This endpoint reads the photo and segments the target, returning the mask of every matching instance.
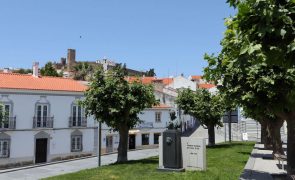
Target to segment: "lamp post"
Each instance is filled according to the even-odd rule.
[[[98,126],[99,130],[98,135],[99,133],[98,137],[99,136],[98,151],[98,165],[100,168],[101,164],[101,128],[102,130],[101,125],[102,125],[100,121],[99,124],[99,128]]]

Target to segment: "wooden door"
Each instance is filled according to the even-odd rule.
[[[47,138],[43,138],[39,139],[36,139],[36,143],[35,158],[35,163],[42,163],[47,162]]]

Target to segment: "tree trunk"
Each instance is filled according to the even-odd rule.
[[[271,136],[268,130],[268,125],[266,121],[265,120],[261,120],[263,121],[260,121],[261,127],[261,143],[264,144],[264,148],[267,149],[272,149]]]
[[[127,155],[128,147],[128,137],[129,129],[127,125],[122,125],[120,129],[119,130],[119,137],[120,135],[119,143],[118,152],[117,163],[120,163],[128,161]]]
[[[271,150],[273,149],[272,138],[272,136],[270,126],[268,122],[266,122],[266,139],[265,146],[266,144],[265,148]]]
[[[208,130],[208,146],[214,146],[215,144],[215,132],[214,125],[209,125],[207,126]]]
[[[293,116],[292,118],[288,118],[287,121],[287,135],[288,139],[287,146],[287,171],[288,175],[295,175],[295,117]]]
[[[275,120],[270,120],[269,119],[268,124],[270,128],[272,140],[272,143],[273,155],[276,154],[285,154],[283,149],[282,146],[281,135],[280,130],[284,122],[284,120],[278,118]]]

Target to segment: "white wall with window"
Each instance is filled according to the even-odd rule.
[[[155,112],[155,121],[156,123],[160,123],[161,121],[161,112]]]
[[[83,97],[83,93],[59,92],[26,91],[14,90],[6,90],[0,89],[0,102],[2,109],[0,107],[0,113],[3,113],[7,111],[10,117],[16,117],[16,128],[12,130],[8,130],[1,128],[2,124],[0,125],[0,144],[1,148],[0,153],[1,158],[0,163],[0,168],[5,166],[5,164],[20,164],[23,162],[30,162],[34,163],[35,151],[35,143],[34,135],[42,131],[46,132],[50,136],[48,152],[47,161],[57,160],[75,155],[86,154],[91,155],[96,153],[97,139],[95,140],[96,135],[97,123],[92,117],[87,118],[86,124],[85,126],[69,127],[69,120],[73,115],[73,111],[75,111],[76,123],[82,125],[82,121],[79,122],[80,116],[83,121],[84,114],[83,109],[72,104]],[[72,149],[72,133],[76,130],[80,131],[82,134],[81,138],[75,137],[75,147],[73,152]],[[1,137],[5,133],[11,138],[8,140]],[[6,156],[8,150],[9,157]]]
[[[10,136],[4,133],[0,133],[0,158],[8,158],[10,154]]]
[[[1,102],[0,107],[0,129],[3,128],[9,128],[9,118],[11,113],[10,109],[11,111],[11,105],[9,104],[2,104]]]
[[[83,127],[87,126],[87,122],[85,116],[85,110],[80,106],[79,106],[77,102],[74,102],[71,107],[71,115],[69,121],[69,126],[72,127]]]
[[[80,131],[77,130],[75,131],[71,134],[71,152],[81,152],[82,150],[83,145],[82,140],[83,135],[82,134]]]

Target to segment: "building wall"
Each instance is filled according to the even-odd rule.
[[[47,162],[64,159],[75,158],[73,157],[91,155],[96,153],[95,136],[97,139],[97,130],[97,124],[92,117],[87,119],[87,127],[69,127],[69,118],[71,115],[71,106],[77,99],[81,98],[83,94],[79,95],[66,95],[45,93],[43,94],[37,94],[32,91],[31,93],[15,93],[13,92],[9,93],[0,91],[0,102],[8,102],[12,103],[12,114],[9,116],[16,116],[16,129],[0,129],[0,133],[4,133],[10,135],[10,154],[9,158],[1,158],[0,163],[0,167],[10,166],[34,163],[35,153],[35,136],[37,133],[44,132],[50,135],[48,146],[49,145],[47,156]],[[33,118],[35,115],[35,107],[37,102],[49,104],[49,116],[53,116],[53,128],[33,128]],[[81,152],[71,152],[71,133],[76,130],[79,130],[82,134],[82,138],[83,148]]]
[[[162,133],[166,128],[168,121],[170,121],[170,109],[157,109],[153,108],[151,109],[147,109],[142,112],[142,114],[139,114],[139,118],[143,121],[143,124],[150,123],[152,123],[152,128],[146,127],[141,127],[141,125],[139,125],[129,131],[129,134],[134,134],[136,139],[135,144],[137,149],[146,148],[157,146],[157,144],[154,144],[154,134],[157,133]],[[119,144],[119,136],[118,132],[110,131],[110,129],[104,124],[102,127],[102,153],[106,153],[107,151],[106,143],[107,139],[107,136],[112,136],[113,138],[113,151],[116,152]],[[142,145],[142,134],[149,134],[149,145]],[[155,122],[155,113],[157,112],[161,112],[161,122]]]
[[[166,87],[169,87],[174,89],[189,88],[194,91],[196,90],[196,83],[182,76],[178,76],[178,77],[173,78],[173,82]]]

